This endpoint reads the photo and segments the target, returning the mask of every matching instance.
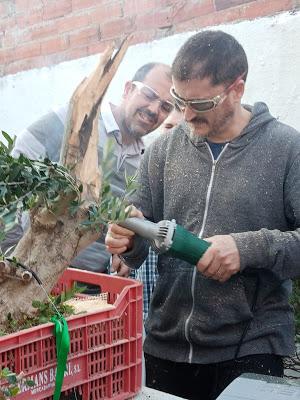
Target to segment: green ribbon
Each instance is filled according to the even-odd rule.
[[[70,346],[70,340],[67,322],[61,315],[56,315],[51,318],[51,320],[54,324],[54,335],[56,339],[57,368],[55,384],[55,388],[53,400],[59,400],[62,388],[64,377],[64,373],[66,369],[67,358]]]

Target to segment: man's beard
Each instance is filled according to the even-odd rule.
[[[199,137],[199,133],[197,133],[197,125],[201,123],[206,124],[210,129],[204,134],[200,136],[207,139],[217,137],[223,134],[227,127],[234,114],[233,108],[229,108],[224,111],[221,115],[217,115],[214,121],[210,122],[205,117],[198,116],[194,118],[188,124],[190,128],[192,136],[196,138]]]

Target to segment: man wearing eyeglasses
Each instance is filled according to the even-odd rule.
[[[251,106],[241,104],[248,72],[247,57],[242,47],[232,36],[220,31],[203,31],[191,37],[179,51],[172,65],[173,86],[171,92],[177,104],[182,110],[185,122],[176,127],[171,135],[163,135],[145,153],[139,172],[139,188],[133,200],[135,207],[131,216],[145,217],[155,222],[174,219],[188,230],[210,242],[209,248],[195,266],[163,254],[159,255],[158,268],[159,274],[146,323],[147,336],[144,344],[147,386],[189,399],[211,400],[216,398],[231,381],[244,372],[283,376],[283,357],[294,353],[294,317],[289,302],[289,279],[300,276],[300,134],[271,115],[266,104],[259,102]],[[131,232],[113,223],[106,238],[107,247],[110,252],[121,255],[130,267],[138,268],[148,251],[147,243]]]
[[[121,101],[119,105],[110,104],[102,109],[99,124],[99,160],[101,160],[102,149],[108,139],[112,138],[115,144],[114,149],[114,170],[110,179],[113,192],[117,195],[122,195],[125,184],[124,174],[126,169],[127,175],[134,175],[144,150],[143,137],[158,127],[173,110],[174,104],[170,93],[171,81],[171,71],[169,66],[161,63],[148,63],[139,68],[136,72],[132,80],[126,83]],[[59,161],[60,150],[67,116],[68,104],[63,107],[57,108],[39,119],[18,135],[13,153],[16,157],[22,153],[33,159],[48,157],[55,162]],[[72,262],[72,266],[97,272],[107,272],[111,254],[106,251],[103,239],[99,239],[78,255]],[[20,226],[15,230],[8,237],[2,248],[9,247],[20,239]],[[90,293],[94,292],[91,287]]]

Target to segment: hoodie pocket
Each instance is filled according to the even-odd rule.
[[[226,282],[222,284],[213,280],[206,278],[199,274],[196,281],[194,300],[194,308],[189,323],[188,329],[190,340],[194,343],[214,347],[222,347],[236,344],[247,322],[253,318],[253,314],[251,310],[253,300],[255,296],[255,285],[251,284],[252,290],[245,286],[245,279],[241,274],[236,275]]]
[[[179,266],[175,259],[169,258],[165,258],[161,263],[159,269],[159,276],[152,296],[150,309],[148,318],[146,322],[146,331],[161,341],[178,340],[185,340],[184,332],[185,316],[189,314],[192,307],[192,298],[191,287],[193,268],[189,264]]]

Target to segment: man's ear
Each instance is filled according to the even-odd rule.
[[[125,85],[122,97],[124,98],[128,98],[126,97],[132,92],[133,88],[132,81],[127,81],[125,84]]]
[[[235,84],[235,86],[231,92],[232,94],[231,93],[232,98],[235,103],[239,103],[241,102],[241,98],[243,97],[245,89],[245,83],[242,78],[240,81]]]
[[[233,90],[234,98],[236,101],[240,101],[243,96],[245,89],[245,83],[243,79],[242,79],[238,82],[237,82]]]

